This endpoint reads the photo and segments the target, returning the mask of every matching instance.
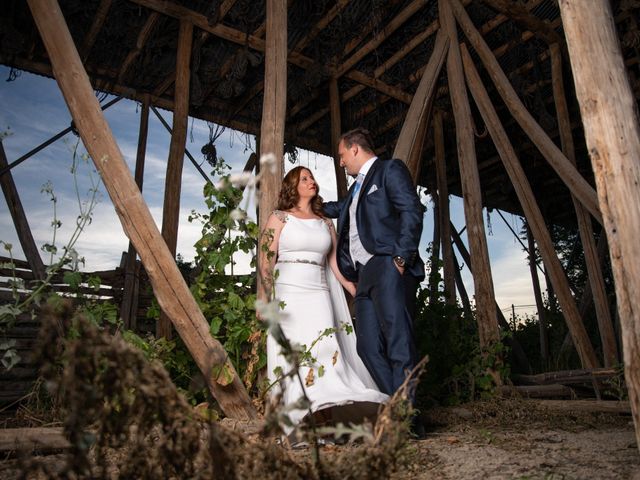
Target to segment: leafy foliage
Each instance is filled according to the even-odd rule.
[[[250,264],[255,271],[255,254],[258,236],[258,225],[247,218],[246,211],[239,207],[244,193],[230,181],[229,176],[224,175],[217,186],[207,182],[204,188],[205,203],[210,211],[205,213],[192,212],[188,221],[199,221],[202,226],[202,236],[195,245],[196,250],[195,263],[197,274],[191,287],[193,293],[210,325],[210,333],[222,343],[236,369],[249,388],[254,384],[257,372],[267,363],[264,348],[255,347],[264,344],[265,338],[255,314],[255,274],[234,275],[235,257],[240,251],[252,257]]]

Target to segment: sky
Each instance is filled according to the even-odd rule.
[[[37,246],[52,242],[53,203],[40,189],[49,181],[57,198],[56,216],[62,223],[56,238],[57,247],[65,245],[74,230],[79,207],[72,167],[77,136],[69,133],[11,170]],[[71,124],[71,117],[55,80],[23,72],[14,81],[8,82],[10,69],[0,65],[0,133],[9,164]],[[514,304],[517,315],[534,314],[535,308],[530,274],[525,252],[496,212],[491,212],[491,229],[487,228],[487,240],[497,303],[508,318]],[[93,220],[80,237],[75,248],[85,260],[84,271],[109,270],[119,265],[122,253],[128,250],[128,242],[110,199],[91,161],[80,160],[76,177],[80,199],[86,199],[93,180],[99,184],[100,200],[93,212]],[[143,186],[143,196],[157,225],[161,226],[165,174],[171,137],[152,111],[150,117]],[[195,251],[193,246],[200,236],[200,224],[187,222],[192,210],[206,212],[202,193],[205,180],[185,156],[182,178],[180,217],[177,250],[186,260],[192,261]],[[134,172],[141,105],[124,99],[105,111],[105,115],[127,164]],[[225,159],[235,173],[241,172],[249,156],[255,149],[255,137],[226,128],[215,144],[218,155]],[[300,149],[296,165],[285,159],[285,172],[299,164],[310,168],[320,186],[320,193],[326,201],[336,199],[335,176],[331,158]],[[209,127],[206,122],[190,118],[186,148],[209,175],[211,170],[200,151],[209,138]],[[4,196],[0,196],[0,240],[12,244],[14,258],[24,258]],[[426,260],[426,251],[433,234],[433,209],[429,196],[423,199],[427,207],[420,249],[421,256]],[[464,225],[464,215],[461,198],[450,196],[451,219],[459,231]],[[522,228],[522,219],[510,214],[503,214],[516,233]],[[473,280],[466,266],[461,272],[469,295],[473,295]],[[169,111],[158,110],[170,126],[173,116]],[[255,217],[255,202],[247,198],[251,216]],[[239,255],[237,272],[241,271],[243,260]],[[49,256],[43,252],[44,264],[49,263]],[[103,104],[115,97],[100,98]],[[78,152],[85,152],[81,141]],[[459,264],[464,264],[458,255]]]

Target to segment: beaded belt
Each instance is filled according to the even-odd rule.
[[[324,266],[324,264],[311,260],[301,259],[298,259],[294,260],[278,260],[277,264],[278,263],[289,263],[296,264],[294,263],[305,264],[309,264],[319,266]]]

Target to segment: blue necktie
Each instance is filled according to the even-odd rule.
[[[353,200],[354,199],[356,198],[360,189],[364,179],[364,175],[360,173],[359,172],[356,179],[356,183],[351,195]]]

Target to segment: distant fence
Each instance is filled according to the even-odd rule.
[[[13,340],[20,359],[19,363],[9,370],[0,365],[0,404],[6,405],[16,401],[29,394],[38,375],[38,368],[33,357],[34,349],[40,326],[40,319],[37,314],[33,319],[30,312],[25,312],[19,316],[14,326],[4,334],[2,340]],[[80,295],[100,301],[110,301],[119,306],[121,301],[124,278],[122,269],[118,267],[114,270],[90,272],[81,272],[82,281],[76,288],[64,282],[64,274],[70,270],[63,269],[58,273],[54,275],[51,281],[51,290],[70,298]],[[35,276],[26,261],[18,260],[0,256],[0,305],[6,305],[14,302],[11,283],[14,278],[22,279],[25,285],[19,291],[21,297],[26,298],[31,292],[35,285]],[[89,277],[95,277],[100,279],[99,285],[92,287],[86,283]],[[11,261],[16,269],[6,267]]]

